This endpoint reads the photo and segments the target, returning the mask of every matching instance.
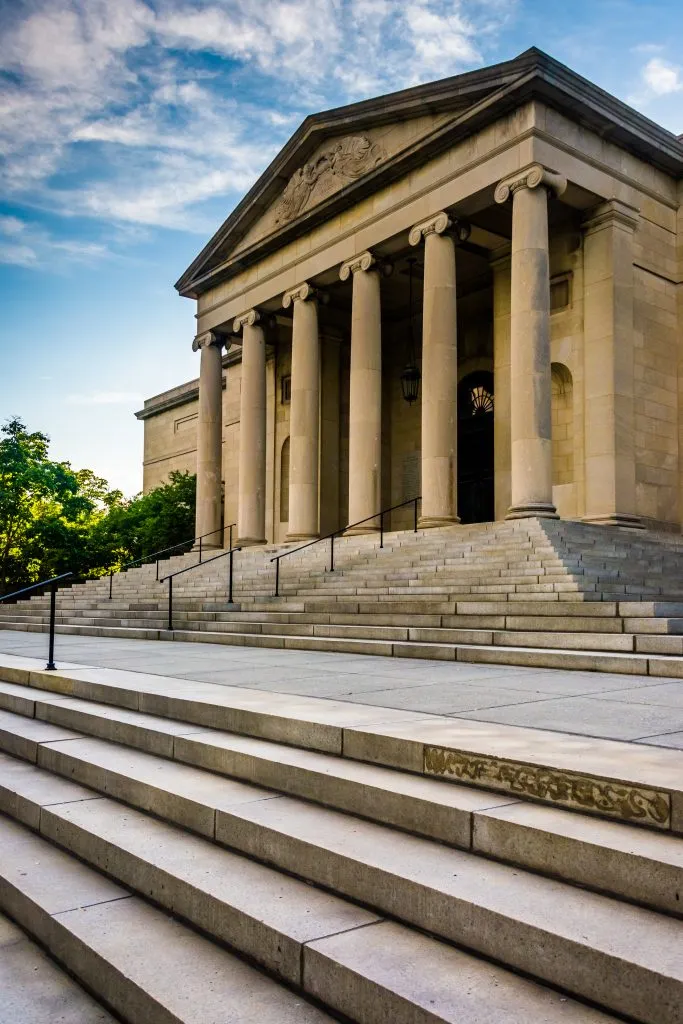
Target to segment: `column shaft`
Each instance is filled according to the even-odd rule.
[[[552,499],[551,378],[549,295],[548,214],[548,195],[545,187],[518,187],[513,194],[511,279],[510,357],[511,367],[511,505],[506,518],[523,518],[531,516],[558,517]]]
[[[200,343],[200,372],[197,438],[196,531],[196,537],[204,536],[202,544],[207,547],[222,547],[222,539],[222,443],[222,346],[218,343],[210,341]]]
[[[318,491],[319,469],[319,407],[320,361],[317,305],[315,299],[293,298],[292,363],[291,382],[290,433],[289,539],[313,539],[319,535],[319,502]]]
[[[354,523],[376,514],[381,510],[382,382],[380,276],[378,270],[358,268],[353,274],[350,382],[349,443],[349,499],[348,522]],[[379,520],[358,526],[357,532],[367,532],[380,527]]]
[[[265,543],[266,442],[266,373],[265,340],[263,328],[256,323],[250,325],[247,321],[243,327],[242,368],[240,407],[239,476],[238,509],[238,536],[240,544],[254,544]]]
[[[424,268],[422,367],[422,455],[422,500],[421,527],[436,526],[459,522],[457,510],[457,320],[455,245],[453,237],[433,231],[425,234]]]

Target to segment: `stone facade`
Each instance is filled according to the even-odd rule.
[[[145,490],[159,484],[172,468],[198,470],[198,535],[235,521],[244,543],[312,538],[422,494],[421,522],[424,526],[538,515],[680,531],[683,512],[683,142],[534,49],[505,64],[308,118],[180,280],[177,290],[197,301],[200,379],[145,402]],[[417,401],[405,402],[400,375],[409,362],[421,371]],[[411,526],[413,510],[405,506],[386,519],[394,529]]]

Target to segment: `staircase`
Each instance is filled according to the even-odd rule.
[[[110,601],[108,577],[61,590],[58,599],[58,631],[124,637],[185,640],[400,656],[600,670],[669,676],[683,675],[683,537],[564,521],[526,520],[387,534],[382,550],[376,535],[338,539],[335,544],[335,572],[328,572],[329,541],[303,550],[281,561],[280,596],[274,597],[274,556],[288,547],[247,549],[235,555],[234,603],[227,602],[228,558],[204,564],[175,580],[173,632],[168,631],[167,585],[156,582],[154,566],[144,566],[115,577]],[[0,628],[43,630],[48,620],[48,596],[0,606]],[[198,556],[190,553],[168,561],[164,574],[194,563]]]
[[[680,1024],[683,1001],[683,778],[680,752],[270,693],[92,668],[60,673],[38,671],[38,662],[0,656],[0,910],[28,932],[105,1006],[129,1024],[318,1024],[332,1020],[371,1024],[605,1024],[616,1021]]]

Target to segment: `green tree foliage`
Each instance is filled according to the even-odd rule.
[[[152,552],[187,540],[194,535],[195,477],[185,473],[173,473],[168,484],[126,501],[120,491],[109,489],[107,482],[89,470],[74,470],[68,462],[55,462],[49,459],[49,438],[41,432],[30,433],[20,419],[12,418],[0,428],[0,593],[65,572],[73,572],[80,576],[99,575]]]

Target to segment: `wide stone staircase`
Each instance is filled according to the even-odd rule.
[[[683,674],[683,537],[566,521],[526,520],[387,534],[382,549],[376,534],[335,540],[335,572],[329,572],[329,540],[292,554],[280,562],[280,594],[276,598],[274,556],[293,548],[288,546],[245,549],[235,554],[233,603],[228,602],[228,557],[205,562],[174,580],[172,630],[168,629],[168,584],[157,582],[153,564],[114,576],[111,601],[108,577],[60,590],[58,597],[58,631],[153,639],[172,639],[427,658],[519,664],[676,676]],[[0,607],[0,628],[43,630],[47,626],[49,597],[43,596]],[[162,564],[161,576],[193,564],[198,557],[191,553]]]
[[[522,729],[120,671],[80,667],[44,672],[39,662],[2,655],[0,659],[0,910],[26,931],[104,1005],[129,1024],[316,1024],[332,1020],[370,1024],[601,1024],[614,1021],[677,1024],[683,1019],[683,777],[679,751]]]

